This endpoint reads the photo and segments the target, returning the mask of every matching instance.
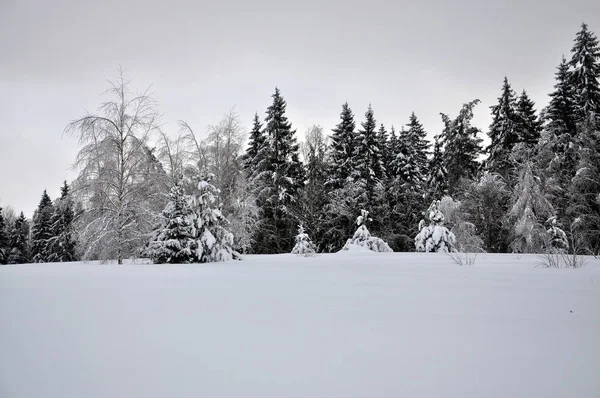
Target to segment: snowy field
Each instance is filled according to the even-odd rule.
[[[480,255],[474,266],[459,267],[443,254],[371,253],[356,252],[300,258],[291,255],[247,256],[240,262],[182,266],[71,264],[48,264],[0,267],[0,397],[78,397],[258,397],[263,398],[302,397],[600,397],[600,261],[590,258],[586,267],[576,270],[540,268],[538,256]]]

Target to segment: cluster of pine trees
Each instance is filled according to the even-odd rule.
[[[65,181],[61,189],[61,197],[53,202],[45,190],[31,222],[26,219],[23,212],[13,220],[5,218],[0,207],[0,264],[19,264],[33,262],[67,262],[76,260],[75,232],[72,227],[75,216],[74,207],[69,192],[69,187]]]
[[[517,96],[506,77],[497,104],[491,107],[493,120],[488,132],[490,144],[483,149],[482,131],[470,124],[479,99],[466,103],[457,116],[441,115],[445,128],[431,142],[414,112],[400,131],[377,124],[373,109],[369,106],[359,127],[348,103],[342,106],[339,123],[333,130],[330,144],[325,146],[321,137],[307,136],[302,165],[294,130],[285,115],[286,103],[277,89],[263,127],[256,116],[243,166],[260,211],[251,249],[255,253],[287,252],[292,248],[295,228],[300,221],[320,251],[338,251],[354,230],[356,216],[367,209],[374,219],[369,228],[398,251],[414,250],[419,221],[432,201],[443,199],[440,204],[448,226],[456,237],[456,246],[472,250],[494,252],[543,252],[553,247],[553,231],[564,229],[573,252],[598,254],[600,247],[600,88],[600,49],[595,36],[584,23],[575,39],[570,60],[563,59],[558,68],[555,87],[549,104],[538,116],[534,103],[524,90]]]

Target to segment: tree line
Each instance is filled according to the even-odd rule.
[[[0,264],[19,264],[31,262],[69,262],[77,259],[74,225],[75,211],[69,191],[69,187],[65,181],[61,189],[61,196],[53,202],[45,190],[31,222],[26,219],[23,212],[16,216],[13,211],[6,212],[0,207]]]
[[[369,213],[369,229],[396,251],[411,251],[436,246],[415,242],[426,217],[436,226],[442,221],[455,238],[456,249],[464,251],[539,253],[556,247],[580,254],[600,253],[600,48],[595,34],[583,23],[575,38],[569,59],[562,56],[548,106],[539,112],[525,90],[515,93],[507,77],[503,81],[497,104],[491,106],[492,122],[488,129],[489,145],[483,147],[483,132],[471,124],[479,99],[465,103],[457,115],[440,114],[445,127],[429,141],[427,132],[414,113],[398,128],[377,122],[374,109],[369,105],[359,123],[348,102],[342,105],[339,120],[329,136],[320,125],[309,128],[302,143],[286,114],[287,102],[277,87],[263,119],[256,113],[248,138],[237,115],[230,111],[201,141],[189,125],[182,121],[177,135],[166,134],[159,126],[157,105],[150,93],[132,94],[122,72],[110,89],[111,99],[94,112],[70,123],[64,132],[79,138],[80,150],[75,163],[80,175],[72,182],[70,198],[78,207],[71,224],[76,247],[74,258],[119,260],[165,248],[155,242],[173,234],[164,228],[193,231],[188,248],[200,246],[198,224],[175,224],[168,220],[182,220],[181,211],[194,214],[193,219],[216,210],[215,225],[227,226],[221,235],[235,253],[289,253],[301,235],[310,235],[316,252],[333,252],[341,249],[357,228],[356,217]],[[52,239],[35,222],[44,211],[38,207],[32,227],[30,260],[51,261],[49,254],[40,254],[40,242]],[[180,203],[204,197],[208,178],[214,189],[214,199],[192,211]],[[17,241],[11,226],[8,252],[12,253]]]

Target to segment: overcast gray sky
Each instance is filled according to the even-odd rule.
[[[136,90],[143,90],[151,83],[162,110],[165,129],[175,133],[177,120],[184,119],[198,132],[203,133],[233,106],[248,128],[255,110],[263,116],[277,84],[288,102],[288,116],[301,136],[311,124],[321,124],[328,132],[337,122],[342,103],[348,101],[360,122],[370,101],[378,122],[398,126],[407,122],[411,110],[416,112],[431,136],[441,130],[439,111],[455,115],[463,103],[478,97],[483,102],[475,109],[475,124],[486,132],[490,121],[489,108],[499,95],[503,77],[507,75],[517,93],[525,87],[539,108],[547,104],[547,96],[554,83],[554,73],[563,53],[568,56],[576,31],[584,20],[594,32],[600,33],[600,1],[485,1],[481,0],[427,1],[242,1],[170,1],[0,0],[0,206],[10,205],[31,217],[44,188],[55,199],[63,180],[74,178],[69,169],[77,151],[75,139],[60,137],[67,123],[100,105],[107,78],[116,77],[118,65],[122,65]]]

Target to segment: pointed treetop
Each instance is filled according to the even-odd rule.
[[[52,204],[52,201],[47,193],[47,192],[48,191],[44,190],[39,204],[38,209],[42,209]]]
[[[64,199],[68,197],[69,191],[69,187],[66,180],[65,180],[62,187],[61,188],[61,199],[65,200]]]
[[[592,115],[600,113],[600,84],[598,80],[600,73],[600,47],[594,32],[588,30],[587,25],[583,23],[580,30],[577,34],[571,51],[572,55],[570,65],[573,70],[571,78],[575,91],[575,96],[576,110],[578,121],[583,121]]]

